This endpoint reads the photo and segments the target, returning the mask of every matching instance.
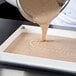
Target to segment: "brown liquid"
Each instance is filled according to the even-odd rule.
[[[23,33],[6,49],[6,52],[12,53],[25,55],[39,57],[53,59],[62,60],[67,61],[76,62],[76,39],[67,38],[61,37],[51,36],[47,36],[47,40],[48,39],[46,42],[42,42],[39,40],[40,36],[39,34],[24,33]]]
[[[46,40],[46,36],[49,25],[50,21],[56,16],[57,16],[57,15],[59,12],[59,8],[60,8],[56,1],[57,0],[30,0],[32,1],[28,0],[20,0],[21,7],[23,8],[24,12],[29,14],[32,18],[32,20],[34,23],[38,23],[40,26],[42,30],[42,36],[41,40],[44,41]]]

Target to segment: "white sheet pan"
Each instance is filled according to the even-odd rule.
[[[40,32],[40,27],[31,26],[23,25],[21,26],[19,27],[21,28],[19,28],[5,41],[0,47],[0,62],[5,62],[14,63],[18,64],[31,66],[43,68],[48,69],[61,70],[61,71],[72,72],[76,73],[76,62],[71,62],[58,60],[43,58],[39,57],[29,56],[17,54],[7,53],[3,51],[18,37],[22,32],[37,33],[39,33],[40,35],[41,30]],[[48,33],[46,34],[51,35],[58,36],[71,38],[75,38],[76,40],[76,32],[72,31],[62,30],[58,29],[54,29],[50,28],[48,29]]]

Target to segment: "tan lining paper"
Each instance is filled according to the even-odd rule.
[[[32,56],[40,57],[45,58],[54,59],[67,61],[76,62],[76,39],[67,38],[54,36],[48,36],[47,39],[49,39],[45,42],[41,42],[40,39],[40,35],[38,34],[24,33],[22,33],[11,45],[7,48],[5,52],[7,52],[12,53],[25,55]]]

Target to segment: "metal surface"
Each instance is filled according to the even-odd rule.
[[[34,71],[33,72],[29,71],[22,71],[18,70],[6,69],[1,69],[0,73],[1,71],[1,75],[0,76],[48,76],[46,75],[50,76],[52,74],[45,73],[41,72],[43,73]]]
[[[17,67],[13,68],[8,68],[10,67],[4,68],[1,67],[0,70],[0,76],[76,76],[75,74],[68,73],[70,74],[66,73],[59,72],[53,71],[47,71],[34,69],[29,69],[25,68],[24,70],[20,69],[17,69]]]
[[[50,76],[52,74],[45,73],[41,72],[43,73],[34,71],[33,72],[29,71],[22,71],[9,69],[0,69],[0,76],[48,76],[46,75]],[[57,76],[56,74],[55,76]]]

